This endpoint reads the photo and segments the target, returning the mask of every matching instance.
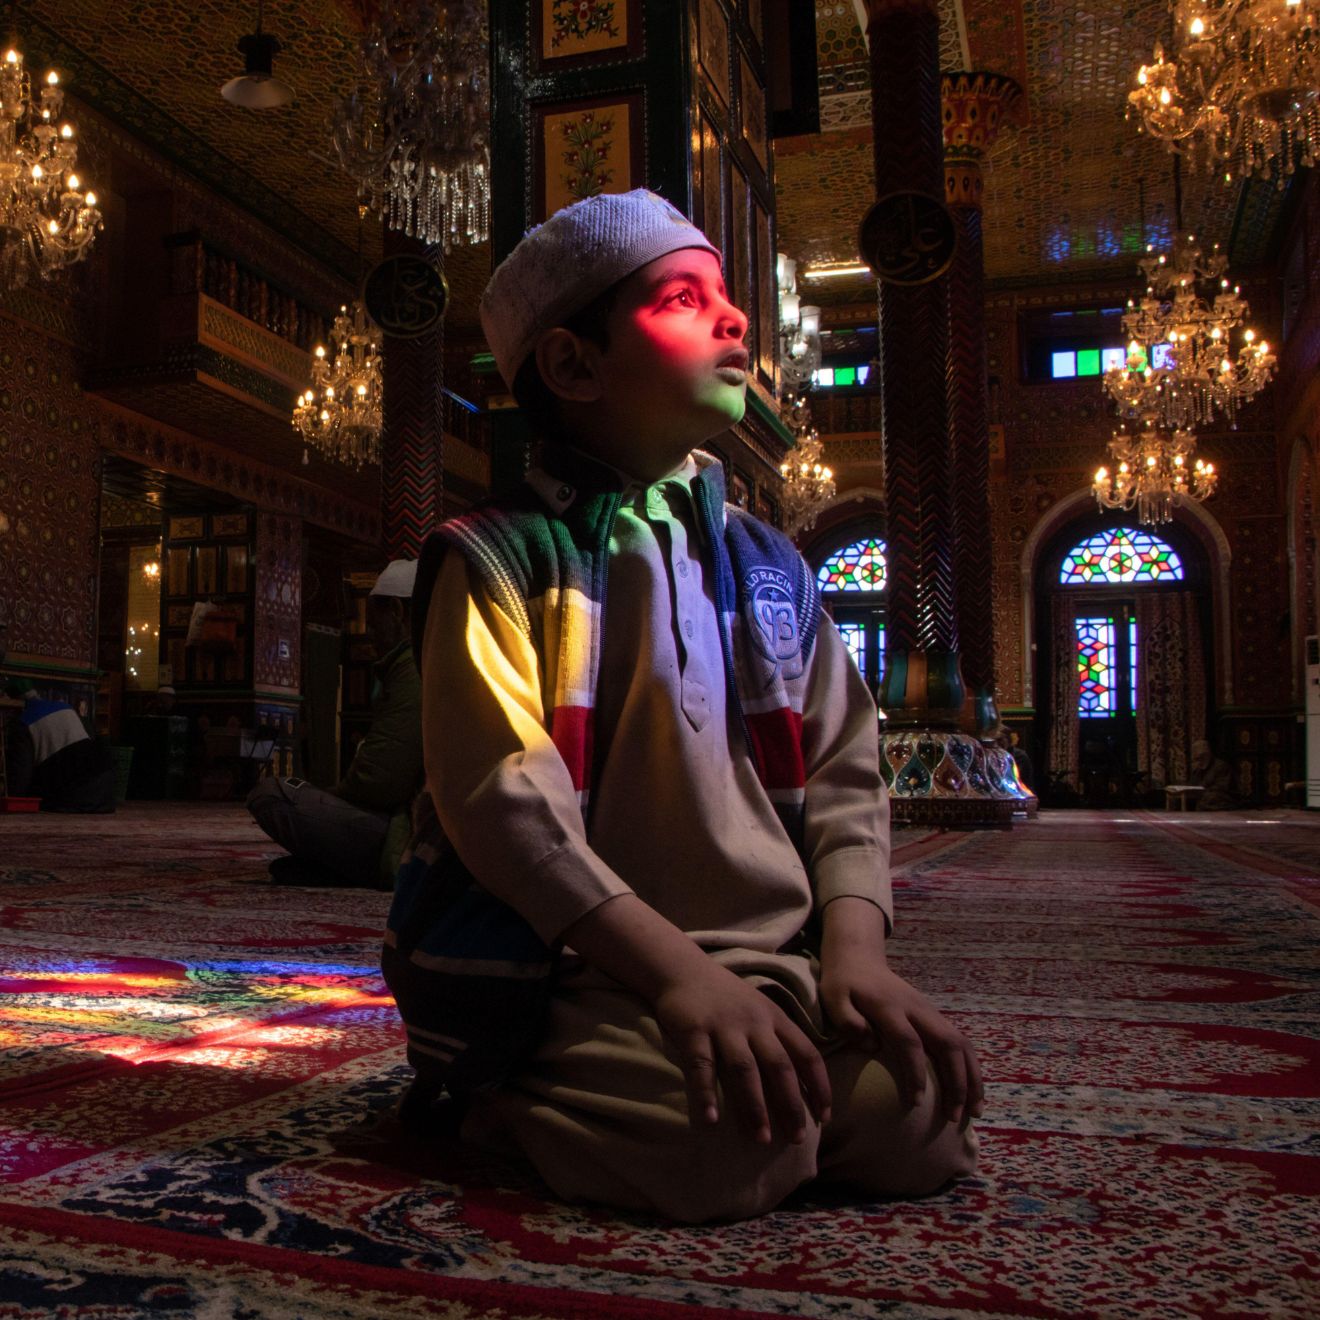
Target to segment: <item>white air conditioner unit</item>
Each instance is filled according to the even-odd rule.
[[[1320,637],[1312,635],[1305,638],[1305,705],[1306,739],[1306,803],[1309,808],[1320,808]]]

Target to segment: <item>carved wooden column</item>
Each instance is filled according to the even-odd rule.
[[[443,320],[440,316],[423,334],[404,336],[390,332],[391,324],[386,323],[382,351],[383,423],[381,488],[383,545],[388,558],[417,558],[426,537],[441,517],[443,485],[443,403],[442,382]],[[441,251],[387,227],[384,239],[385,256],[410,255],[439,267]]]
[[[946,377],[950,306],[950,269],[958,238],[944,195],[939,19],[936,0],[866,0],[870,56],[877,201],[863,221],[859,247],[878,277],[878,336],[890,571],[885,678],[880,700],[887,717],[882,736],[882,763],[895,820],[970,826],[1011,823],[1014,802],[997,797],[986,777],[986,760],[978,741],[961,731],[966,693],[960,664],[956,582],[956,490]]]
[[[949,276],[949,348],[947,366],[947,391],[955,489],[957,616],[963,672],[973,703],[973,733],[992,739],[999,722],[995,686],[989,486],[989,442],[987,418],[981,163],[1005,119],[1021,98],[1021,89],[1009,78],[985,72],[944,72],[942,82],[945,199],[957,229],[957,245]]]

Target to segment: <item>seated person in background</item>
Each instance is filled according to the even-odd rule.
[[[420,684],[408,633],[408,617],[417,561],[394,560],[383,570],[367,601],[367,626],[378,656],[371,724],[341,782],[324,791],[300,779],[269,777],[260,780],[247,799],[247,807],[262,829],[292,855],[272,861],[269,870],[275,883],[390,888],[410,831],[410,805],[423,783]]]
[[[1220,810],[1236,808],[1239,804],[1232,791],[1232,775],[1230,766],[1224,759],[1214,756],[1209,741],[1199,740],[1192,745],[1190,782],[1201,786],[1205,790],[1197,797],[1196,810]]]
[[[79,716],[66,701],[41,698],[30,681],[16,678],[6,685],[6,694],[25,703],[18,713],[7,762],[7,791],[12,797],[40,796],[42,810],[84,813],[106,813],[115,811],[114,768],[107,740],[90,737]]]

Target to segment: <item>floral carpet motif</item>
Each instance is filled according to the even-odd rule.
[[[132,803],[115,817],[0,817],[0,1318],[177,1316],[183,1320],[458,1317],[464,1320],[731,1316],[996,1320],[1003,1317],[1312,1317],[1320,1313],[1320,819],[1297,812],[1184,816],[1048,812],[1007,834],[895,834],[898,924],[891,957],[978,1041],[989,1083],[979,1175],[933,1199],[912,1203],[867,1202],[807,1191],[756,1223],[679,1229],[642,1217],[556,1204],[528,1170],[440,1144],[419,1147],[382,1119],[406,1083],[400,1030],[375,964],[387,897],[373,892],[272,888],[264,864],[276,852],[238,807]]]

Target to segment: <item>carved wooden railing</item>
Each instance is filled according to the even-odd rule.
[[[164,242],[171,255],[170,290],[173,294],[202,294],[222,305],[308,353],[317,342],[325,343],[329,327],[326,316],[257,270],[218,248],[195,230],[168,236]]]

